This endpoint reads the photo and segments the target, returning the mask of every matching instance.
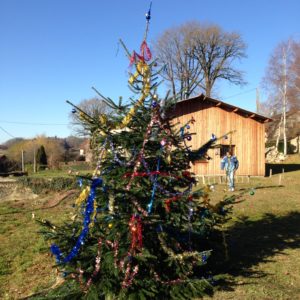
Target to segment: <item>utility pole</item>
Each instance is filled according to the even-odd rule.
[[[24,152],[26,151],[22,150],[21,150],[22,164],[22,172],[25,172],[24,159]]]
[[[260,113],[260,97],[259,88],[256,88],[256,112],[259,113]]]

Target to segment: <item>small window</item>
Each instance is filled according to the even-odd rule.
[[[221,145],[220,150],[220,156],[223,157],[225,156],[227,152],[231,152],[233,156],[234,154],[235,156],[235,146],[233,145]]]

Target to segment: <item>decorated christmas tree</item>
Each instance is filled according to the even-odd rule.
[[[65,280],[61,286],[48,294],[45,298],[77,299],[191,299],[202,295],[211,289],[212,280],[208,278],[210,259],[213,249],[210,239],[213,233],[224,222],[233,197],[211,204],[209,199],[210,187],[197,188],[195,177],[189,171],[190,163],[195,160],[206,159],[206,152],[218,139],[214,135],[200,149],[191,150],[186,143],[193,137],[189,130],[189,123],[181,125],[172,120],[172,108],[178,99],[160,98],[157,93],[159,71],[154,71],[157,67],[147,43],[147,37],[150,15],[150,9],[146,15],[146,30],[139,52],[130,53],[122,42],[132,70],[129,79],[129,85],[135,96],[130,99],[131,103],[123,106],[121,99],[118,104],[96,91],[113,110],[113,114],[94,117],[90,116],[73,104],[73,113],[78,114],[91,135],[91,146],[97,158],[97,162],[93,176],[78,179],[82,190],[76,201],[76,214],[72,222],[59,227],[47,221],[43,221],[45,237],[51,241],[51,251],[56,259],[57,266]]]

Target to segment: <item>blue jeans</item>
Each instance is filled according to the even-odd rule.
[[[233,188],[235,187],[234,184],[234,170],[228,170],[230,171],[226,171],[227,181],[228,179],[228,184],[229,188]]]

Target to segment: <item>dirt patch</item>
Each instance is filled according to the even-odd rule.
[[[27,188],[21,187],[15,182],[10,181],[4,182],[0,181],[0,200],[3,201],[24,201],[24,199],[29,200],[33,200],[38,198],[39,196],[38,195],[33,193],[31,189]]]

